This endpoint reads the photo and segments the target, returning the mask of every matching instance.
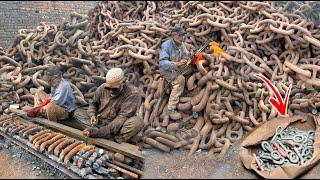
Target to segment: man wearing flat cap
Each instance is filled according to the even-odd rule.
[[[143,122],[136,114],[138,107],[141,102],[141,96],[137,88],[131,84],[125,82],[124,77],[124,73],[122,69],[118,68],[112,68],[107,72],[106,79],[106,83],[102,84],[96,91],[93,98],[93,102],[89,104],[88,115],[90,118],[91,124],[96,126],[100,128],[88,128],[83,131],[85,136],[106,138],[108,139],[113,138],[117,143],[126,142],[137,143],[138,138],[138,134],[143,127]]]
[[[179,98],[183,92],[185,85],[185,78],[181,73],[181,67],[187,63],[187,59],[189,55],[189,53],[183,40],[186,33],[180,26],[176,26],[171,29],[171,37],[161,45],[161,51],[159,57],[159,62],[160,72],[163,77],[171,84],[172,90],[169,98],[168,105],[169,115],[171,119],[176,120],[181,119],[182,115],[176,110],[177,105],[179,102]]]
[[[65,120],[69,118],[77,107],[75,103],[75,98],[71,87],[68,81],[63,78],[59,67],[55,66],[51,66],[45,71],[44,76],[45,79],[51,87],[51,91],[50,95],[46,93],[40,88],[36,89],[35,93],[34,98],[35,107],[40,107],[36,108],[40,114],[44,114],[50,121],[54,121],[56,122],[60,120]]]

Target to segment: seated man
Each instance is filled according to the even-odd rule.
[[[34,102],[36,107],[40,105],[40,104],[45,105],[41,108],[38,108],[41,114],[45,114],[48,120],[57,122],[59,120],[64,120],[69,118],[77,107],[75,103],[75,98],[71,87],[69,82],[64,79],[60,70],[58,66],[53,66],[48,68],[45,72],[44,78],[46,79],[48,83],[51,87],[51,94],[49,95],[45,93],[42,89],[37,89],[34,98]]]
[[[106,83],[103,84],[97,89],[93,98],[93,102],[89,104],[88,114],[90,118],[92,125],[96,125],[100,128],[88,128],[83,131],[85,136],[93,137],[114,138],[115,141],[119,143],[124,142],[128,142],[137,143],[138,139],[138,134],[143,127],[143,122],[137,115],[136,117],[136,112],[141,101],[141,96],[137,88],[131,84],[125,83],[124,78],[124,72],[119,68],[113,68],[108,71],[106,78]]]

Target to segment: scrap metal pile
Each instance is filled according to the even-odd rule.
[[[276,9],[280,12],[285,12],[287,13],[300,15],[302,17],[311,21],[316,25],[320,25],[320,19],[319,15],[320,11],[320,5],[318,1],[276,1],[275,4]]]
[[[52,64],[60,65],[64,77],[71,82],[78,103],[85,104],[91,99],[96,88],[104,82],[107,70],[113,67],[120,67],[124,69],[128,80],[140,88],[144,100],[137,113],[148,127],[145,132],[144,147],[156,147],[167,152],[175,148],[190,149],[190,155],[199,149],[208,150],[212,153],[219,153],[223,155],[231,144],[241,139],[244,134],[256,126],[277,116],[277,110],[268,103],[269,97],[273,97],[272,91],[254,77],[254,73],[261,73],[268,77],[277,87],[283,97],[290,84],[292,84],[291,96],[297,95],[289,105],[289,116],[320,106],[320,94],[311,92],[320,86],[320,79],[318,79],[320,47],[320,31],[314,24],[297,15],[288,15],[275,11],[275,2],[230,2],[226,1],[214,2],[166,2],[103,2],[90,11],[88,19],[75,13],[71,14],[71,21],[65,21],[58,25],[42,23],[34,30],[21,29],[10,48],[0,57],[2,82],[0,89],[2,93],[1,106],[4,111],[12,103],[19,103],[23,106],[33,104],[33,97],[30,88],[43,86],[46,90],[50,87],[42,78],[42,72]],[[177,108],[180,112],[184,113],[183,120],[186,124],[187,131],[179,131],[179,123],[170,120],[167,111],[167,104],[170,93],[170,88],[159,74],[158,59],[161,43],[168,38],[169,28],[178,24],[187,31],[186,40],[190,49],[197,50],[208,39],[219,42],[224,54],[220,57],[214,56],[210,47],[206,48],[203,54],[204,59],[197,64],[192,73],[186,75],[186,87]],[[304,97],[309,97],[311,93],[313,101],[309,101]],[[159,128],[167,131],[158,132]]]
[[[53,160],[67,167],[80,176],[84,178],[124,178],[128,178],[128,174],[135,174],[128,171],[124,173],[118,170],[116,165],[114,165],[115,161],[122,162],[130,166],[138,167],[140,163],[136,163],[134,160],[119,153],[116,153],[99,148],[93,145],[87,145],[83,142],[58,132],[56,132],[43,126],[36,124],[24,122],[17,118],[4,115],[0,117],[0,131],[1,131],[11,136]]]
[[[298,165],[303,166],[308,160],[312,158],[313,152],[313,148],[315,132],[310,130],[311,131],[302,131],[296,128],[288,128],[284,129],[280,126],[278,126],[275,134],[270,140],[266,141],[262,141],[259,147],[256,151],[256,161],[260,170],[265,171],[269,171],[273,168],[281,167],[286,166]]]

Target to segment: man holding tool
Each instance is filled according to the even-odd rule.
[[[159,62],[160,72],[163,77],[171,84],[172,90],[169,99],[168,105],[169,115],[171,119],[176,120],[181,119],[182,115],[176,110],[177,105],[179,102],[179,98],[184,91],[185,83],[185,78],[183,75],[184,71],[188,68],[192,61],[201,58],[194,55],[197,55],[207,46],[208,42],[206,42],[204,46],[195,54],[190,53],[187,49],[185,43],[183,42],[184,36],[187,33],[180,27],[176,26],[171,29],[171,37],[161,45],[161,51],[159,57]]]
[[[88,115],[89,115],[91,124],[98,127],[90,128],[86,128],[83,132],[85,136],[93,137],[112,138],[117,142],[128,142],[137,143],[138,139],[138,134],[143,127],[143,121],[136,114],[137,109],[141,102],[141,96],[137,88],[129,83],[125,82],[124,77],[124,72],[119,68],[112,68],[107,72],[106,79],[106,83],[103,84],[97,89],[93,98],[93,102],[89,104]]]

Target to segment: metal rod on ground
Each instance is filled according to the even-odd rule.
[[[124,142],[120,144],[106,139],[100,138],[88,138],[88,143],[94,145],[100,146],[106,149],[114,152],[118,152],[131,158],[141,160],[143,161],[144,159],[140,150],[138,150],[138,146],[137,146],[130,144]],[[13,108],[8,109],[15,114],[22,117],[23,118],[27,121],[29,121],[35,123],[41,124],[47,127],[52,128],[70,136],[77,139],[84,140],[86,139],[83,135],[82,131],[79,130],[62,124],[50,121],[45,120],[47,119],[39,118],[31,118],[27,117],[25,112],[21,110]]]
[[[140,177],[138,175],[134,173],[122,168],[112,164],[108,162],[106,162],[105,165],[109,166],[107,167],[113,168],[131,177],[138,179]]]
[[[131,171],[138,174],[140,176],[142,176],[143,172],[137,169],[127,165],[118,161],[113,161],[114,164],[121,167]]]
[[[0,135],[14,143],[19,146],[31,153],[39,158],[52,166],[68,176],[73,179],[80,179],[81,177],[72,172],[63,166],[62,166],[56,162],[50,159],[43,155],[44,154],[39,153],[30,147],[19,141],[15,139],[10,136],[7,135],[0,131]]]
[[[32,148],[27,145],[22,141],[22,143],[20,139],[16,139],[10,136],[9,136],[2,132],[0,132],[0,137],[2,137],[2,134],[5,134],[7,139],[13,142],[18,145],[27,150],[41,159],[58,169],[59,168],[61,168],[61,165],[56,165],[56,162],[50,159],[49,158],[49,163],[46,159],[43,158],[47,158],[48,159],[46,156],[42,157],[44,155],[40,153],[39,153]],[[131,167],[125,164],[118,161],[113,161],[112,163],[116,164],[112,166],[115,169],[129,176],[135,178],[139,178],[137,177],[142,176],[143,172],[133,167]],[[28,121],[18,116],[16,118],[25,123],[30,123],[30,121]],[[64,169],[60,169],[62,172],[66,174],[63,170]],[[63,168],[65,168],[64,165]],[[79,177],[74,177],[77,178]],[[118,166],[120,167],[117,167]]]

